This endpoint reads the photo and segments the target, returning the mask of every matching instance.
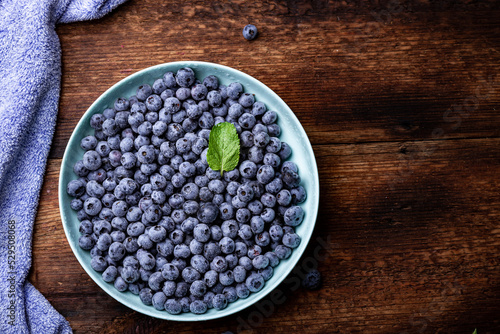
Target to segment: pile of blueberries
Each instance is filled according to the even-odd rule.
[[[296,164],[286,160],[291,154],[291,147],[279,139],[281,130],[277,123],[277,113],[269,110],[251,94],[244,92],[241,84],[235,81],[227,86],[220,85],[217,77],[209,75],[200,82],[191,68],[181,68],[175,73],[169,71],[151,85],[145,83],[138,88],[134,97],[117,99],[113,107],[92,116],[90,122],[95,134],[82,138],[80,145],[86,153],[74,166],[74,173],[79,177],[67,183],[67,193],[72,197],[71,208],[77,212],[80,233],[79,244],[82,249],[90,251],[92,269],[102,273],[102,279],[121,291],[129,291],[140,296],[142,303],[173,314],[184,312],[205,313],[210,307],[221,311],[231,302],[261,290],[281,260],[288,258],[302,240],[293,229],[302,222],[305,213],[299,205],[306,197]],[[231,122],[235,127],[240,139],[240,163],[236,169],[222,173],[210,169],[206,159],[210,129],[219,122]]]

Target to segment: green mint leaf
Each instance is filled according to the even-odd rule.
[[[214,126],[210,132],[207,159],[208,164],[212,170],[220,170],[221,176],[224,171],[231,171],[238,165],[240,153],[240,141],[235,126],[232,124],[225,121]]]
[[[477,329],[475,329],[473,333],[473,334],[477,334]]]

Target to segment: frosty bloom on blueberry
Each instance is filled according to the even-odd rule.
[[[301,236],[294,231],[306,214],[300,205],[306,198],[297,165],[289,160],[293,148],[280,140],[281,127],[277,124],[278,112],[267,109],[266,105],[236,81],[224,86],[214,74],[198,79],[193,69],[185,67],[139,86],[134,97],[117,99],[114,105],[91,117],[90,124],[95,133],[81,139],[80,146],[84,152],[73,168],[76,177],[67,184],[67,193],[73,198],[70,204],[80,222],[79,247],[90,252],[92,268],[101,274],[103,281],[113,285],[119,291],[131,291],[145,304],[174,315],[186,312],[201,314],[210,309],[223,310],[231,303],[262,290],[281,261],[287,259],[301,243]],[[254,25],[247,25],[242,33],[249,41],[258,35]],[[312,273],[304,286],[316,288],[318,279]]]

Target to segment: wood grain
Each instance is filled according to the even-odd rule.
[[[33,242],[33,265],[29,279],[69,321],[76,333],[220,333],[227,330],[255,333],[470,333],[477,327],[479,333],[500,333],[500,113],[500,6],[498,2],[407,1],[270,1],[244,2],[174,1],[129,1],[101,20],[58,26],[63,54],[63,74],[59,116],[38,211]],[[320,212],[312,240],[295,273],[276,289],[287,297],[278,304],[269,296],[261,303],[226,319],[197,323],[179,323],[154,319],[129,310],[104,293],[80,267],[65,238],[58,209],[57,182],[62,155],[72,130],[91,103],[115,82],[145,67],[175,60],[203,60],[224,64],[252,75],[278,93],[297,115],[312,142],[321,179]],[[306,266],[317,264],[324,277],[323,289],[313,293],[294,286]],[[260,34],[258,39],[249,43],[240,36],[245,23],[257,24]]]

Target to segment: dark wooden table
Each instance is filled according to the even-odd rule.
[[[264,1],[249,2],[175,1],[131,0],[101,20],[63,25],[56,28],[62,43],[63,75],[59,116],[39,208],[33,242],[33,265],[29,279],[68,320],[76,333],[215,333],[244,330],[248,333],[462,333],[500,333],[500,7],[497,1]],[[228,65],[258,78],[281,96],[300,119],[312,143],[319,168],[322,200],[314,235],[297,271],[279,287],[286,297],[277,301],[266,298],[262,303],[227,318],[199,323],[182,323],[159,320],[134,312],[108,296],[91,280],[78,263],[65,238],[58,209],[57,184],[62,155],[76,123],[93,101],[114,83],[132,73],[155,64],[181,60],[202,60]],[[314,292],[295,287],[305,267],[317,265],[324,277],[323,289]],[[246,42],[240,32],[247,22],[257,25],[261,34],[256,41]]]

